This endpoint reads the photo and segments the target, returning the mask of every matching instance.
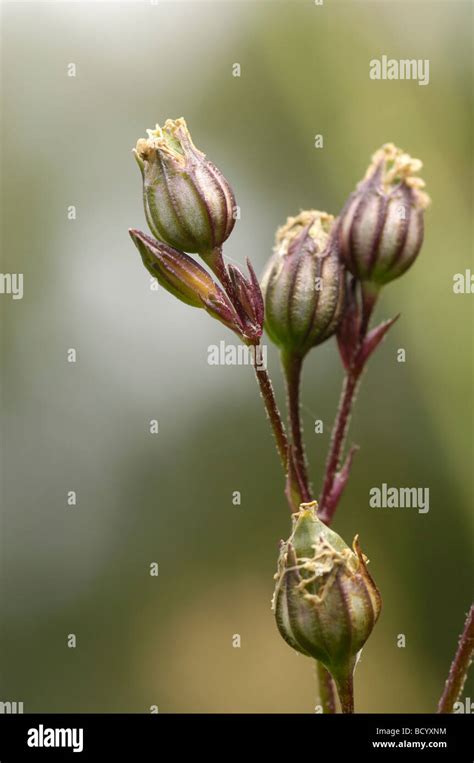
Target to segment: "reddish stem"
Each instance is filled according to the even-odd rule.
[[[337,710],[336,691],[334,682],[331,676],[322,663],[317,661],[316,666],[317,676],[319,688],[320,701],[323,709],[324,714],[336,714]]]
[[[270,378],[266,369],[261,366],[254,365],[255,372],[265,406],[266,411],[275,437],[276,445],[282,466],[286,475],[288,467],[288,442],[285,430],[275,398],[272,384]]]
[[[322,493],[319,504],[320,508],[318,514],[322,521],[329,525],[332,520],[338,503],[334,503],[329,512],[326,505],[333,488],[335,477],[341,463],[346,436],[350,421],[351,413],[357,390],[361,371],[350,370],[346,375],[344,381],[338,410],[331,438],[330,448],[327,461]]]
[[[295,463],[302,489],[302,502],[310,502],[312,499],[312,492],[309,480],[308,471],[303,438],[303,434],[300,410],[300,390],[301,374],[303,359],[299,356],[292,353],[282,353],[282,363],[285,375],[287,394],[288,415],[291,433]]]
[[[354,348],[353,361],[346,373],[343,384],[338,410],[331,437],[331,442],[326,467],[322,493],[320,498],[318,515],[322,521],[329,525],[332,521],[338,505],[338,500],[332,501],[328,506],[328,499],[331,495],[337,473],[341,465],[346,437],[350,421],[352,409],[356,396],[359,384],[367,359],[363,357],[362,349],[368,332],[369,324],[379,293],[379,288],[366,283],[361,283],[361,305],[358,334],[358,339]]]
[[[444,714],[448,714],[453,712],[454,705],[461,695],[471,662],[473,657],[474,647],[474,605],[472,605],[466,619],[464,629],[459,639],[458,647],[447,678],[444,690],[438,705],[438,713]]]
[[[352,670],[346,678],[337,682],[339,696],[341,704],[341,709],[343,714],[354,714],[354,700],[353,677],[353,672]]]

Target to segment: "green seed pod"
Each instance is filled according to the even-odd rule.
[[[352,551],[340,536],[319,520],[316,513],[317,503],[303,504],[293,518],[293,531],[288,541],[282,544],[276,577],[276,586],[272,606],[280,633],[287,643],[299,652],[320,661],[332,675],[342,696],[351,681],[358,654],[370,635],[381,609],[381,597],[367,569],[367,559],[361,552],[356,535]]]
[[[184,119],[167,120],[162,128],[158,124],[155,130],[148,130],[148,139],[139,139],[134,152],[143,177],[143,193],[145,213],[149,227],[156,238],[181,251],[192,253],[199,253],[205,260],[215,248],[220,247],[230,234],[235,223],[234,214],[235,201],[232,190],[223,175],[194,145]]]
[[[294,353],[302,357],[313,347],[323,342],[335,333],[341,316],[344,299],[344,282],[343,269],[330,235],[334,220],[332,216],[323,212],[312,210],[302,212],[296,217],[289,217],[285,225],[277,230],[275,250],[267,265],[261,283],[265,304],[265,327],[272,341],[286,352]]]
[[[360,280],[382,285],[402,275],[416,259],[422,244],[424,232],[423,213],[431,201],[423,189],[426,183],[415,175],[422,167],[421,161],[413,158],[392,144],[386,144],[375,153],[364,178],[349,198],[338,221],[337,236],[341,256],[347,268]]]

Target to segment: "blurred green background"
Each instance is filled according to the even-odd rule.
[[[24,273],[24,299],[1,296],[3,447],[1,563],[1,700],[23,701],[25,711],[148,711],[153,704],[162,712],[313,712],[316,694],[312,662],[290,650],[277,634],[270,608],[279,539],[290,533],[279,465],[250,367],[209,367],[207,346],[235,338],[219,324],[161,292],[150,291],[150,281],[127,234],[128,227],[146,228],[141,202],[141,182],[130,150],[155,122],[184,115],[196,142],[223,171],[233,186],[242,215],[224,251],[236,263],[249,256],[260,273],[271,251],[275,227],[303,207],[338,212],[379,145],[391,140],[421,159],[433,205],[427,215],[425,245],[411,272],[384,290],[377,318],[403,314],[372,362],[360,392],[349,439],[362,445],[334,527],[349,541],[357,531],[384,599],[384,610],[356,672],[356,702],[358,711],[434,711],[472,594],[473,411],[472,295],[453,295],[452,276],[472,266],[471,3],[454,1],[360,2],[160,2],[154,3],[4,3],[2,7],[2,272]],[[319,486],[342,376],[334,341],[312,352],[303,377],[304,416],[313,480]],[[430,512],[369,509],[369,488],[382,485],[430,487]],[[381,57],[430,59],[430,84],[424,87],[412,81],[370,81],[369,60]],[[280,401],[283,392],[277,354],[270,348],[270,368]],[[149,435],[149,420],[159,419],[159,435]],[[324,419],[324,435],[313,434],[316,418]],[[69,490],[77,491],[77,507],[66,506]],[[396,362],[397,348],[406,349],[406,364]],[[77,649],[66,646],[69,633],[77,634]],[[67,363],[68,348],[77,350],[77,363]],[[314,135],[323,134],[324,149],[314,148]],[[232,634],[241,634],[241,649],[232,648]],[[159,576],[149,576],[149,564],[159,563]],[[68,206],[76,205],[77,219],[68,221]],[[242,491],[241,506],[231,503],[235,490]],[[77,77],[66,76],[69,63],[77,65]],[[406,635],[406,649],[396,647],[400,633]],[[232,76],[233,63],[241,64],[241,77]]]

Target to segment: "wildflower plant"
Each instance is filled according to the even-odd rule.
[[[194,145],[184,119],[180,118],[148,131],[148,137],[138,140],[134,153],[142,175],[145,214],[152,236],[134,229],[129,232],[147,270],[162,287],[189,306],[203,310],[233,331],[245,346],[259,350],[264,329],[279,351],[286,385],[288,429],[284,424],[266,367],[253,365],[285,477],[285,495],[293,518],[289,540],[281,542],[272,607],[279,633],[292,648],[316,661],[321,705],[325,713],[337,712],[338,702],[343,713],[354,713],[354,670],[380,614],[382,599],[356,535],[351,547],[330,527],[348,481],[356,447],[345,448],[349,422],[359,384],[367,363],[399,316],[371,327],[371,317],[383,287],[409,270],[421,250],[424,232],[424,214],[430,202],[418,173],[423,164],[389,142],[376,151],[365,174],[337,218],[323,211],[307,210],[289,218],[277,231],[275,247],[259,283],[249,259],[246,263],[248,275],[223,259],[223,246],[233,229],[236,217],[234,192],[220,170]],[[315,491],[310,480],[300,416],[300,381],[306,354],[331,338],[336,339],[344,372],[343,385],[320,489]],[[474,611],[471,607],[437,711],[450,713],[461,692],[472,657],[474,638]]]

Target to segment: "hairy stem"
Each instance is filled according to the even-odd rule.
[[[338,691],[342,712],[344,714],[354,714],[353,677],[353,672],[350,671],[349,675],[345,678],[337,682]]]
[[[261,366],[254,365],[255,372],[267,413],[274,435],[277,449],[284,472],[287,473],[288,463],[288,442],[285,430],[279,410],[275,398],[271,381],[266,369]]]
[[[337,711],[336,696],[335,685],[331,676],[321,662],[316,661],[316,670],[319,689],[319,700],[324,714],[335,714]]]
[[[285,376],[287,395],[288,416],[293,446],[295,465],[298,471],[302,487],[302,497],[304,502],[308,502],[312,500],[312,491],[309,479],[303,437],[302,423],[300,412],[300,389],[301,375],[303,360],[300,356],[293,353],[288,353],[282,352],[281,358]]]
[[[444,690],[438,705],[438,713],[445,714],[449,714],[453,712],[454,705],[461,695],[471,662],[472,662],[474,649],[474,605],[472,605],[467,616],[462,634],[459,639],[458,646],[454,659],[451,665],[448,677],[446,681]]]
[[[336,476],[341,465],[346,437],[360,379],[363,373],[366,360],[362,354],[362,350],[367,336],[370,320],[378,298],[380,287],[362,283],[360,289],[361,309],[359,315],[358,335],[353,349],[352,362],[345,374],[338,410],[332,432],[330,448],[327,460],[322,492],[319,504],[319,516],[328,526],[332,521],[338,504],[338,500],[331,501],[330,506],[327,505],[333,489]]]
[[[320,502],[319,516],[326,524],[330,524],[333,518],[337,504],[332,505],[330,513],[326,508],[327,501],[332,491],[336,474],[341,464],[344,447],[352,410],[356,395],[360,376],[360,371],[350,370],[345,375],[338,409],[332,433],[329,452],[327,460],[322,492]]]

